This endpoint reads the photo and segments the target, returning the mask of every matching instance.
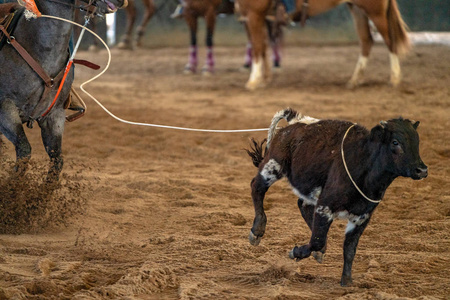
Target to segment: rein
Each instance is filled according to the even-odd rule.
[[[97,15],[102,17],[104,16],[97,13],[96,14],[97,8],[93,3],[94,2],[93,0],[89,0],[89,2],[85,5],[76,5],[62,1],[58,0],[48,0],[48,1],[64,5],[69,6],[73,8],[78,9],[81,11],[84,11],[88,13],[93,16],[97,16]]]
[[[376,204],[381,202],[381,198],[380,200],[373,200],[366,196],[359,188],[353,179],[348,169],[345,159],[344,154],[344,150],[343,146],[347,135],[351,128],[352,128],[357,124],[352,124],[347,130],[342,140],[341,145],[341,150],[342,160],[346,171],[349,178],[354,186],[363,197],[367,200],[372,203],[376,203]]]

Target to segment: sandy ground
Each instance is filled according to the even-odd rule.
[[[34,149],[32,167],[27,175],[28,181],[12,187],[7,172],[15,154],[8,141],[2,155],[1,197],[2,233],[0,237],[0,299],[411,299],[449,299],[450,291],[450,143],[450,50],[444,46],[417,46],[402,62],[404,82],[395,90],[387,84],[389,77],[388,55],[385,47],[375,46],[366,74],[366,83],[354,91],[344,88],[358,56],[358,46],[287,47],[284,52],[284,68],[265,89],[250,93],[243,88],[249,74],[238,71],[243,59],[242,48],[216,48],[217,73],[210,77],[182,75],[181,71],[187,59],[187,49],[166,48],[125,52],[114,50],[110,71],[86,88],[113,112],[128,120],[186,127],[217,129],[267,128],[274,112],[289,106],[312,117],[347,119],[371,128],[380,121],[400,116],[420,121],[421,157],[429,167],[429,177],[422,182],[400,177],[391,185],[361,239],[353,269],[354,286],[343,288],[339,284],[342,267],[342,244],[346,222],[335,220],[329,233],[328,251],[322,265],[310,258],[295,263],[286,256],[293,246],[308,242],[310,233],[297,208],[297,200],[285,181],[278,182],[268,192],[265,203],[268,222],[266,234],[258,247],[251,246],[247,238],[253,219],[253,207],[250,195],[250,182],[256,171],[244,150],[251,136],[262,140],[267,133],[199,133],[126,125],[113,120],[85,96],[89,111],[81,120],[66,124],[63,149],[66,162],[60,188],[48,194],[42,182],[47,164],[38,129],[26,130]],[[78,56],[103,64],[106,60],[105,51],[95,54],[84,52]],[[97,73],[77,65],[77,83]],[[201,63],[205,53],[200,53]]]

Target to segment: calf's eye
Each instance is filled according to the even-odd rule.
[[[391,143],[395,146],[398,146],[399,144],[400,143],[396,140],[395,140]]]

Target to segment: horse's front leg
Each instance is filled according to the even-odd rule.
[[[210,75],[215,72],[214,71],[214,66],[215,64],[213,52],[213,38],[216,20],[216,16],[215,9],[211,8],[207,13],[205,17],[206,25],[207,25],[206,32],[207,57],[205,66],[202,69],[202,74],[205,75]]]
[[[333,220],[329,211],[327,211],[327,207],[318,206],[314,213],[311,238],[309,244],[304,245],[300,247],[295,246],[290,252],[289,255],[290,258],[300,260],[308,257],[314,252],[320,251],[325,249],[326,245],[327,237],[328,232]]]
[[[144,0],[143,2],[146,7],[145,13],[142,21],[140,25],[138,26],[136,30],[137,32],[137,36],[136,40],[137,44],[138,47],[142,47],[142,39],[145,33],[145,30],[147,25],[151,18],[154,14],[156,10],[155,5],[153,0]]]
[[[186,8],[185,11],[184,16],[187,24],[190,30],[191,41],[190,42],[189,59],[184,69],[184,73],[187,74],[191,74],[196,72],[198,62],[197,55],[197,34],[198,20],[196,16]]]
[[[50,165],[48,173],[47,182],[57,182],[63,166],[62,147],[62,136],[64,131],[65,117],[65,113],[63,108],[55,108],[49,115],[39,122],[39,126],[41,127],[41,133],[44,146],[47,153],[50,159]]]
[[[136,19],[137,13],[136,9],[135,2],[134,0],[129,0],[128,5],[126,9],[127,17],[127,24],[125,33],[117,46],[120,49],[124,49],[131,50],[134,48],[133,41],[133,30]]]
[[[352,76],[348,83],[347,82],[347,87],[352,89],[358,86],[362,81],[363,74],[365,70],[367,65],[368,59],[372,46],[374,42],[370,31],[369,22],[367,15],[360,8],[355,5],[349,6],[355,23],[355,27],[360,41],[361,52],[354,71]]]
[[[16,164],[15,169],[18,175],[20,176],[24,174],[28,165],[28,162],[31,156],[31,147],[29,142],[25,134],[19,112],[14,102],[9,99],[0,99],[0,130],[6,138],[12,142],[15,147],[16,155]]]
[[[344,249],[344,264],[343,271],[341,279],[341,286],[349,286],[352,282],[351,271],[352,273],[352,265],[359,239],[370,220],[370,215],[363,223],[358,225],[353,223],[349,220],[345,234]]]
[[[270,77],[270,69],[268,68],[268,64],[266,54],[266,34],[264,28],[264,15],[260,15],[255,12],[248,12],[248,30],[250,37],[250,41],[252,45],[253,53],[252,65],[250,77],[245,87],[250,90],[254,90],[257,88],[264,86],[264,78],[269,79]]]

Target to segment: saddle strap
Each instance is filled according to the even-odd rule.
[[[8,41],[22,57],[28,64],[39,76],[44,82],[47,87],[52,87],[53,85],[53,81],[54,81],[45,71],[36,60],[32,58],[30,54],[17,42],[13,36],[10,36],[6,29],[5,29],[3,25],[0,25],[0,29],[4,34],[7,37]]]

